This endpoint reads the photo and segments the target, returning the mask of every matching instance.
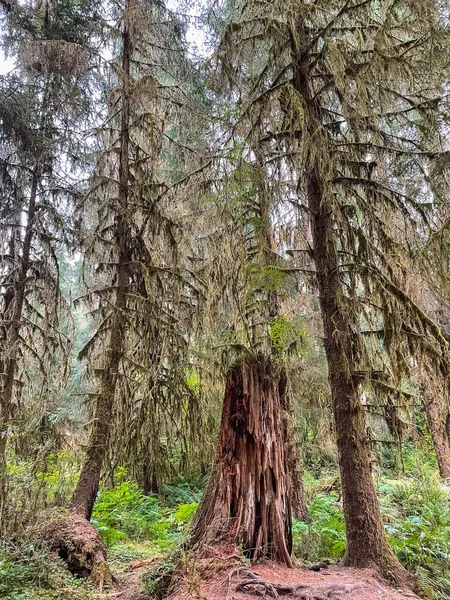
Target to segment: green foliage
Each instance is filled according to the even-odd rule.
[[[60,505],[64,504],[70,497],[73,491],[75,483],[75,476],[80,467],[79,458],[69,451],[60,451],[62,452],[49,454],[42,469],[38,472],[36,477],[39,488],[44,488],[45,493],[44,504],[49,505],[55,504]]]
[[[180,480],[168,485],[164,486],[165,498],[165,503],[169,506],[174,506],[180,504],[187,504],[198,503],[200,500],[207,482],[207,478],[204,476],[188,481]]]
[[[67,505],[74,487],[79,469],[79,457],[68,451],[52,452],[39,454],[34,460],[20,457],[13,453],[13,443],[9,443],[8,448],[8,455],[7,468],[9,491],[6,512],[9,523],[14,524],[15,530],[22,530],[35,522],[36,516],[40,511]],[[22,437],[18,434],[11,436],[11,442],[20,442]]]
[[[62,600],[69,597],[73,600],[88,600],[92,599],[92,593],[85,582],[72,576],[67,570],[62,562],[57,562],[43,549],[24,543],[20,545],[0,545],[0,597],[4,600]]]
[[[195,371],[191,373],[187,379],[187,385],[188,387],[193,393],[198,395],[200,393],[201,383],[200,377],[198,373],[198,372]]]
[[[251,287],[256,290],[275,291],[283,289],[286,283],[287,275],[285,271],[273,266],[265,266],[255,263],[249,263],[247,266],[247,270],[248,282]]]
[[[432,463],[433,457],[423,456],[421,461],[421,453],[411,448],[404,457],[404,464],[410,467],[410,471],[400,479],[395,480],[383,478],[378,486],[381,508],[390,544],[399,559],[406,568],[417,575],[421,581],[426,596],[432,600],[443,600],[450,597],[450,506],[449,489],[440,482]],[[308,506],[309,511],[308,522],[293,521],[293,541],[295,556],[303,561],[315,562],[326,558],[337,562],[345,553],[345,528],[342,507],[338,493],[334,491],[327,493],[317,491],[330,483],[329,478],[322,480],[315,480],[309,474],[305,479],[307,497],[312,498]]]
[[[277,353],[281,355],[293,349],[297,349],[301,345],[303,345],[305,338],[305,330],[302,319],[297,317],[292,319],[285,315],[277,315],[269,324],[269,335],[272,344]]]
[[[198,507],[198,503],[195,502],[190,504],[180,504],[174,515],[174,518],[177,523],[186,523],[190,522],[194,515]]]
[[[111,490],[102,489],[94,508],[92,522],[100,533],[106,544],[110,547],[122,544],[119,552],[126,553],[129,549],[129,542],[143,542],[146,554],[167,553],[182,542],[185,538],[188,525],[198,506],[198,502],[178,503],[174,506],[163,506],[158,498],[144,495],[137,485],[131,481],[125,480]],[[181,488],[186,499],[188,490]],[[178,490],[178,497],[184,495]]]
[[[309,523],[294,521],[293,528],[294,552],[297,557],[308,561],[314,561],[324,558],[335,560],[343,556],[345,549],[345,527],[342,510],[337,493],[328,494],[318,494],[308,506],[309,518]]]
[[[156,498],[144,496],[139,488],[134,482],[125,481],[110,490],[102,489],[94,508],[92,521],[99,531],[107,544],[111,544],[127,537],[151,539],[152,536],[158,537],[161,532],[161,527],[157,522],[161,515],[159,506]]]
[[[415,476],[398,481],[384,481],[380,486],[381,505],[386,522],[386,529],[390,542],[395,552],[403,564],[411,571],[416,573],[419,577],[427,597],[436,600],[447,599],[450,595],[450,502],[448,489],[443,487],[435,475],[429,474],[425,468],[422,472],[418,471]]]

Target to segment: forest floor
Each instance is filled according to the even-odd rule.
[[[419,598],[410,591],[392,589],[387,583],[382,581],[374,571],[345,568],[332,568],[319,572],[313,572],[304,568],[296,568],[290,569],[281,565],[273,564],[261,564],[251,569],[264,581],[276,584],[289,585],[297,589],[293,594],[289,594],[283,597],[292,597],[304,600],[338,600],[342,599],[361,600],[399,600]],[[201,598],[205,600],[249,600],[248,592],[239,591],[240,582],[246,581],[245,574],[240,576],[231,570],[216,575],[202,582],[198,596],[193,596],[188,589],[182,589],[170,596],[170,600],[187,600],[193,598]],[[255,598],[262,588],[255,587]]]
[[[305,478],[309,513],[308,522],[293,521],[293,552],[295,567],[291,569],[274,563],[250,564],[235,547],[207,549],[209,554],[200,559],[186,550],[190,524],[202,492],[203,482],[179,482],[166,488],[164,498],[145,496],[135,484],[125,479],[110,489],[102,489],[94,510],[92,522],[100,533],[107,547],[108,560],[114,579],[111,589],[107,584],[102,594],[94,581],[80,579],[69,572],[64,561],[60,559],[44,544],[36,543],[36,531],[42,531],[41,522],[48,522],[49,511],[45,510],[30,531],[25,531],[22,541],[0,545],[0,599],[5,600],[177,600],[241,600],[259,597],[252,592],[270,591],[270,586],[259,585],[255,577],[269,583],[285,585],[290,594],[279,594],[281,598],[340,600],[402,600],[419,598],[407,590],[394,589],[373,572],[336,567],[345,552],[345,528],[340,492],[333,472],[316,479],[309,475]],[[387,534],[392,548],[401,561],[421,581],[424,597],[434,600],[448,600],[450,596],[450,488],[440,482],[433,464],[430,468],[424,459],[418,465],[415,459],[405,473],[391,478],[385,476],[378,481],[379,496]],[[312,571],[308,565],[326,560],[330,566],[319,572]],[[167,588],[175,571],[175,586],[164,592],[157,591]],[[242,582],[249,579],[245,594],[237,589]]]
[[[405,600],[420,599],[417,595],[406,589],[394,589],[373,570],[332,567],[316,572],[304,567],[289,568],[283,565],[267,562],[251,566],[235,561],[234,565],[223,566],[231,561],[222,562],[217,556],[214,560],[209,559],[197,561],[190,569],[186,569],[186,564],[178,573],[172,593],[161,596],[170,600],[247,600],[260,597],[265,593],[267,598],[280,597],[301,600]],[[116,583],[114,591],[102,597],[106,599],[115,597],[121,600],[148,600],[153,596],[142,592],[141,579],[148,569],[144,566],[121,576]],[[272,594],[270,586],[273,583],[276,594]],[[263,587],[261,581],[270,584]],[[241,589],[243,582],[248,583]]]
[[[107,594],[105,600],[108,598],[116,597],[120,600],[148,600],[149,596],[147,592],[142,592],[142,568],[134,570],[132,572],[123,574],[117,578],[117,581],[114,587],[114,591],[109,594]]]

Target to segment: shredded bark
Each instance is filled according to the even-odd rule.
[[[247,556],[253,560],[269,557],[291,566],[290,556],[292,545],[290,492],[287,462],[284,447],[279,438],[282,430],[282,400],[280,396],[280,377],[270,360],[260,357],[257,361],[241,362],[228,373],[215,469],[193,522],[192,531],[192,544],[199,547],[212,545],[227,540],[242,545]]]

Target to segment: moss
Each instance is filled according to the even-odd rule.
[[[291,318],[285,315],[279,315],[270,321],[269,326],[269,336],[272,344],[278,355],[283,355],[288,351],[301,346],[304,345],[305,335],[306,335],[303,320],[298,318]]]

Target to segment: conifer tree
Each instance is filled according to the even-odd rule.
[[[365,417],[361,397],[365,385],[386,396],[400,393],[402,378],[408,374],[408,357],[419,352],[431,357],[438,370],[445,367],[446,342],[437,326],[417,305],[403,288],[403,258],[412,246],[421,246],[430,228],[427,171],[432,161],[444,153],[439,136],[439,121],[445,96],[442,91],[443,68],[437,48],[448,44],[442,18],[436,3],[395,2],[360,3],[347,0],[329,5],[320,1],[299,3],[239,2],[230,5],[230,16],[222,36],[220,51],[228,77],[234,81],[240,76],[246,83],[245,93],[241,92],[237,123],[250,114],[263,130],[259,137],[266,143],[265,157],[272,165],[279,161],[281,174],[291,167],[296,187],[280,182],[290,200],[306,212],[310,226],[310,254],[313,259],[321,309],[338,448],[347,536],[345,564],[359,567],[372,566],[400,582],[412,582],[388,546],[372,476],[370,448],[365,429]]]
[[[73,199],[80,193],[75,181],[67,172],[68,167],[75,171],[80,167],[77,143],[81,141],[73,132],[84,121],[81,116],[87,105],[88,31],[86,19],[94,4],[81,2],[75,4],[62,2],[58,7],[46,2],[36,7],[3,2],[7,18],[3,50],[17,53],[17,66],[3,79],[1,89],[1,132],[3,144],[1,159],[2,197],[2,220],[0,234],[2,249],[0,268],[2,279],[0,306],[0,517],[4,517],[7,485],[6,466],[6,447],[11,420],[17,418],[21,399],[25,387],[41,398],[45,396],[51,368],[63,387],[67,368],[67,342],[59,327],[59,317],[65,304],[61,294],[57,253],[70,238],[74,228],[69,222]]]
[[[50,543],[67,554],[70,568],[76,571],[81,563],[89,571],[94,570],[101,579],[108,576],[105,549],[98,535],[89,524],[103,469],[121,463],[133,473],[143,474],[143,486],[153,487],[153,477],[161,463],[160,452],[148,455],[148,449],[158,449],[163,414],[166,422],[190,421],[191,399],[186,385],[185,358],[190,328],[196,314],[195,306],[200,292],[180,250],[183,246],[183,180],[188,176],[197,141],[188,128],[181,129],[179,124],[190,112],[189,80],[188,65],[183,59],[182,23],[159,2],[128,0],[119,8],[110,7],[116,21],[111,46],[117,56],[112,62],[111,85],[107,91],[108,106],[105,124],[101,129],[100,150],[91,187],[79,205],[84,217],[84,242],[86,295],[78,300],[89,306],[97,329],[80,353],[80,359],[87,359],[93,387],[93,412],[83,467],[71,500],[69,517],[61,523]],[[67,550],[74,539],[79,541],[74,552]],[[96,552],[88,550],[94,544]]]

